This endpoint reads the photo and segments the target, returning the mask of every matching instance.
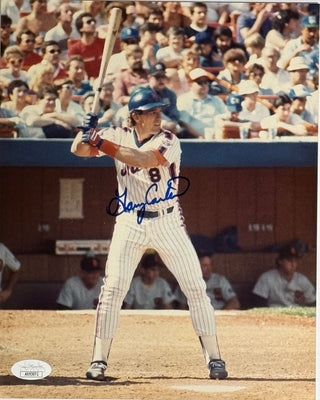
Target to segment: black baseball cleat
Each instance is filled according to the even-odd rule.
[[[225,368],[225,363],[223,360],[219,359],[213,359],[209,362],[208,366],[210,373],[209,375],[211,379],[221,380],[227,378],[228,374]]]
[[[105,377],[104,373],[107,367],[107,364],[103,361],[96,361],[92,362],[86,374],[87,379],[89,379],[101,381],[105,379]]]

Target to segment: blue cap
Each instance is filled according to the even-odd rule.
[[[150,88],[141,88],[141,90],[137,90],[132,94],[131,94],[128,105],[129,110],[130,114],[133,111],[138,110],[145,111],[150,110],[154,108],[161,107],[165,106],[165,103],[163,103],[157,93]]]
[[[198,44],[211,44],[213,45],[214,43],[212,39],[212,35],[208,32],[204,31],[204,32],[197,33],[195,36],[195,43]]]
[[[133,39],[138,39],[140,38],[138,30],[130,27],[125,27],[121,30],[120,35],[120,40]]]
[[[235,94],[229,94],[226,100],[226,104],[227,108],[230,112],[240,112],[242,109],[241,102],[243,101],[243,97],[239,95]]]
[[[301,98],[305,97],[310,96],[310,92],[305,85],[302,84],[298,84],[291,88],[289,92],[289,97],[292,99]]]
[[[301,25],[304,27],[310,28],[314,27],[318,27],[319,25],[318,19],[316,15],[304,15],[301,21]]]

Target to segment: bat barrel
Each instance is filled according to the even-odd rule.
[[[121,9],[116,7],[111,10],[107,34],[105,40],[102,58],[99,73],[97,80],[97,90],[95,94],[93,105],[91,111],[96,114],[98,113],[99,109],[99,96],[101,91],[107,68],[110,58],[112,54],[115,43],[120,25],[122,14]]]

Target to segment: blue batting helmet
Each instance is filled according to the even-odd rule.
[[[134,92],[131,96],[128,105],[129,109],[129,113],[130,112],[137,110],[145,111],[158,107],[162,107],[166,105],[161,101],[161,100],[155,91],[149,88],[141,88],[140,90],[134,91]]]

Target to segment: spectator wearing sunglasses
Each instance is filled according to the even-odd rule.
[[[33,66],[28,70],[28,74],[31,78],[35,72],[40,65],[47,64],[51,64],[54,68],[54,73],[53,77],[54,81],[60,79],[67,77],[67,73],[62,63],[60,58],[61,52],[59,45],[56,41],[47,41],[49,42],[44,42],[41,48],[42,62]]]
[[[261,64],[254,63],[246,70],[246,74],[248,77],[248,79],[253,81],[258,85],[259,89],[259,95],[272,95],[274,91],[270,88],[271,89],[262,88],[261,85],[263,77],[265,73],[264,68]]]
[[[41,56],[34,51],[35,45],[35,40],[36,36],[33,32],[29,30],[26,30],[19,33],[16,38],[17,44],[23,52],[23,56],[22,69],[26,71],[33,65],[41,62],[42,58]]]
[[[73,128],[77,126],[81,125],[84,116],[84,112],[81,106],[77,103],[72,100],[74,86],[71,80],[65,79],[64,80],[56,81],[55,85],[58,95],[56,102],[55,112],[59,114],[63,114],[63,121]]]
[[[0,72],[0,82],[2,86],[7,87],[11,81],[18,80],[18,79],[24,81],[28,83],[30,79],[25,71],[22,70],[23,54],[19,46],[14,45],[6,48],[3,59],[4,58],[7,68],[1,69]]]
[[[96,26],[96,22],[90,13],[82,13],[76,18],[75,23],[76,27],[78,31],[81,35],[81,40],[71,46],[68,52],[68,56],[70,57],[74,55],[79,55],[84,59],[85,68],[89,78],[93,77],[94,78],[98,77],[99,73],[100,65],[103,52],[104,44],[104,39],[97,37]]]
[[[188,124],[193,128],[194,137],[200,138],[204,138],[206,128],[214,129],[215,125],[214,118],[217,114],[222,114],[226,112],[226,107],[223,101],[219,97],[210,95],[209,92],[209,84],[213,77],[210,73],[201,68],[195,68],[188,74],[192,82],[190,91],[179,96],[177,100],[177,106],[180,113],[180,120]]]

